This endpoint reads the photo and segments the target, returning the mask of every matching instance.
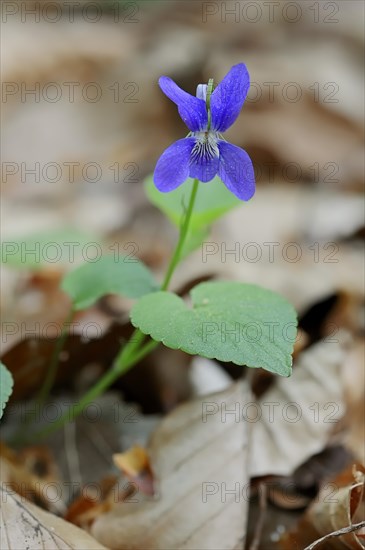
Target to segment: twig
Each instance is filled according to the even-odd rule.
[[[259,516],[257,521],[254,532],[254,537],[250,545],[249,550],[257,550],[259,547],[261,541],[262,533],[263,528],[265,520],[267,508],[267,485],[264,483],[260,483],[258,487],[259,493]]]
[[[343,528],[328,534],[319,539],[308,546],[303,550],[313,550],[314,548],[330,538],[334,537],[339,536],[353,532],[363,527],[365,527],[365,521],[362,521],[362,522]]]

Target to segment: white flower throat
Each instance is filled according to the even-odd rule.
[[[191,154],[191,161],[198,161],[202,159],[208,160],[219,156],[219,152],[218,143],[219,135],[217,132],[209,131],[201,131],[192,133],[192,137],[196,138],[196,144],[195,144]]]

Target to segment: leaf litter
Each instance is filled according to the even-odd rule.
[[[222,536],[222,548],[249,547],[255,534],[259,550],[303,548],[317,539],[363,519],[361,464],[364,460],[363,267],[361,238],[363,227],[361,188],[363,179],[359,53],[364,41],[355,3],[348,2],[333,36],[331,26],[303,19],[296,28],[296,42],[285,20],[242,26],[224,25],[218,18],[203,26],[200,10],[190,3],[169,5],[144,13],[137,33],[127,26],[121,34],[115,26],[101,24],[96,32],[78,20],[78,35],[70,27],[53,25],[51,36],[47,24],[23,25],[20,35],[18,22],[7,26],[8,47],[4,61],[5,80],[34,84],[39,80],[105,80],[106,85],[120,79],[121,69],[126,82],[141,82],[138,111],[123,104],[117,118],[113,101],[105,101],[102,125],[96,110],[78,103],[79,114],[90,122],[85,127],[70,106],[60,101],[51,112],[61,138],[56,142],[33,131],[35,124],[49,125],[50,108],[43,104],[43,112],[29,102],[19,105],[18,116],[9,118],[11,140],[6,141],[4,158],[30,162],[71,159],[84,162],[97,157],[101,166],[134,161],[146,175],[163,148],[180,133],[178,123],[153,86],[163,66],[189,85],[212,74],[223,75],[230,62],[246,58],[259,81],[299,82],[306,95],[300,103],[285,102],[282,93],[271,103],[266,86],[262,101],[248,103],[244,118],[231,131],[230,140],[246,148],[263,171],[265,162],[279,163],[279,169],[259,180],[259,192],[250,208],[239,207],[224,219],[209,238],[218,245],[218,252],[203,262],[200,250],[173,281],[176,287],[188,284],[193,277],[224,276],[278,290],[294,303],[302,317],[302,337],[297,346],[292,379],[280,380],[257,371],[252,381],[256,398],[249,394],[240,404],[254,403],[250,412],[269,409],[264,403],[280,403],[275,420],[244,421],[234,443],[217,423],[219,447],[198,468],[192,455],[179,467],[177,452],[195,445],[202,428],[197,416],[187,422],[198,402],[192,398],[215,400],[208,392],[235,392],[242,382],[231,383],[241,375],[236,366],[206,362],[199,375],[183,354],[178,357],[159,352],[127,382],[122,380],[99,405],[106,414],[99,427],[83,422],[47,444],[54,456],[36,447],[3,451],[4,469],[13,479],[12,491],[21,479],[38,504],[54,512],[51,516],[20,496],[7,496],[3,519],[9,527],[3,547],[21,547],[32,536],[32,547],[101,548],[100,543],[66,523],[58,530],[60,514],[117,548],[137,547],[144,538],[160,548],[185,546],[214,549]],[[59,228],[66,218],[72,227],[95,232],[106,242],[138,242],[139,256],[149,258],[158,279],[175,234],[163,224],[153,208],[146,206],[140,185],[81,184],[76,189],[61,184],[25,186],[14,176],[10,186],[4,186],[6,237]],[[62,272],[57,265],[36,273],[3,268],[3,318],[14,323],[63,322],[69,303],[58,289]],[[68,338],[55,392],[62,402],[100,375],[114,357],[118,340],[130,331],[109,315],[102,337],[85,342],[77,335]],[[34,397],[54,346],[54,338],[24,338],[6,333],[4,361],[15,378],[15,394],[4,418],[4,434],[10,434],[12,422],[26,400]],[[132,493],[131,481],[113,465],[113,454],[122,455],[136,444],[147,450],[156,486],[156,497]],[[227,509],[211,495],[213,505],[200,506],[196,482],[200,471],[204,481],[241,483],[248,487],[247,498],[237,503],[227,499]],[[272,264],[267,257],[256,263],[243,256],[245,243],[256,242],[265,251],[264,242],[297,243],[303,254],[298,262],[284,261],[280,247]],[[77,481],[79,494],[68,494],[58,508],[34,490],[38,483]],[[313,101],[313,81],[324,81],[338,84],[340,101],[332,103]],[[361,530],[327,539],[322,548],[360,548],[364,538]],[[241,471],[225,465],[230,452],[247,437],[250,431],[252,450],[241,449]],[[284,179],[280,168],[294,162],[302,168],[301,177]],[[252,515],[262,482],[268,483],[265,505]],[[222,248],[233,249],[238,236],[241,244],[239,261],[232,255],[222,261]],[[181,508],[190,485],[199,511]],[[302,408],[303,418],[296,423],[281,419],[284,406],[288,416]],[[86,313],[102,325],[102,302]],[[71,449],[70,472],[61,458],[65,440]],[[132,402],[139,422],[124,422]],[[208,480],[209,466],[222,463],[218,476]],[[91,482],[98,484],[97,496],[81,490]],[[214,507],[219,522],[204,520]],[[89,444],[75,445],[86,433]],[[103,147],[95,147],[92,128]],[[335,476],[348,460],[342,479]],[[119,423],[113,416],[113,404],[119,411]],[[178,419],[185,429],[174,432]],[[337,263],[327,262],[331,250]],[[162,119],[166,132],[160,132]],[[187,404],[172,410],[184,400]]]

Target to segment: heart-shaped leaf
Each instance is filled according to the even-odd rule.
[[[0,362],[0,418],[1,418],[7,402],[12,392],[13,386],[13,379],[12,375],[2,362]]]
[[[281,296],[273,292],[254,285],[231,282],[208,282],[197,285],[191,292],[193,308],[189,308],[180,297],[169,292],[160,291],[143,297],[133,306],[131,313],[132,324],[157,341],[161,341],[165,346],[175,349],[180,349],[190,354],[203,356],[250,367],[259,367],[284,376],[290,376],[292,360],[291,355],[296,335],[296,315],[293,307]]]
[[[197,194],[193,211],[190,222],[190,230],[193,231],[210,225],[215,220],[234,207],[242,205],[242,201],[238,199],[229,191],[218,177],[216,177],[208,183],[200,183]],[[152,175],[145,181],[145,188],[147,196],[151,202],[153,204],[166,214],[172,223],[179,227],[183,216],[186,210],[192,190],[193,180],[189,178],[185,183],[172,192],[166,193],[162,193],[155,187]]]
[[[111,255],[102,257],[94,263],[87,263],[68,273],[63,280],[61,286],[64,291],[70,295],[75,310],[81,310],[89,307],[105,294],[119,294],[131,298],[138,298],[148,293],[156,291],[159,288],[151,273],[143,263],[136,259],[132,259],[129,257],[120,257],[116,258]]]

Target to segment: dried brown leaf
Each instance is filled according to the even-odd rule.
[[[179,407],[165,418],[153,436],[148,450],[156,477],[159,482],[159,499],[149,501],[117,504],[112,511],[99,517],[92,526],[92,535],[112,549],[138,549],[143,548],[168,549],[229,549],[242,548],[245,532],[247,505],[244,492],[247,485],[248,424],[237,420],[236,415],[228,412],[240,404],[248,402],[250,398],[246,384],[239,381],[222,392],[202,397]],[[204,416],[204,410],[212,412]]]
[[[296,530],[283,538],[282,546],[285,550],[294,547],[294,544],[304,547],[326,535],[348,527],[358,522],[358,514],[364,501],[364,490],[365,470],[362,465],[353,465],[338,476],[332,479],[330,483],[325,484],[316,499],[297,526]],[[321,546],[324,550],[330,549],[337,550],[359,550],[363,548],[358,538],[358,534],[354,531],[330,538],[328,543]]]
[[[10,493],[1,489],[2,506],[1,509],[1,540],[0,545],[3,550],[11,550],[23,548],[30,548],[33,550],[85,550],[85,548],[92,550],[107,550],[88,534],[75,526],[41,509],[16,495]]]
[[[90,486],[87,491],[81,490],[80,495],[71,504],[68,509],[64,519],[76,525],[88,530],[95,518],[101,514],[111,509],[113,500],[116,494],[117,476],[110,476],[101,480],[98,488],[92,496],[90,493]]]
[[[338,342],[324,340],[302,352],[299,356],[290,378],[277,378],[276,383],[246,412],[253,425],[250,471],[252,478],[267,475],[289,475],[308,458],[321,451],[326,446],[334,427],[344,413],[342,381],[340,375],[345,352]]]
[[[138,445],[134,445],[131,449],[123,453],[118,453],[113,455],[113,460],[115,464],[128,478],[131,482],[135,484],[142,493],[150,496],[154,495],[154,478],[151,467],[149,457],[145,449]]]
[[[59,481],[59,473],[53,457],[48,449],[42,446],[37,446],[26,448],[20,453],[17,453],[4,444],[0,444],[1,481],[4,487],[17,493],[32,502],[40,505],[46,509],[56,513],[63,513],[65,506],[58,493],[57,488]]]

